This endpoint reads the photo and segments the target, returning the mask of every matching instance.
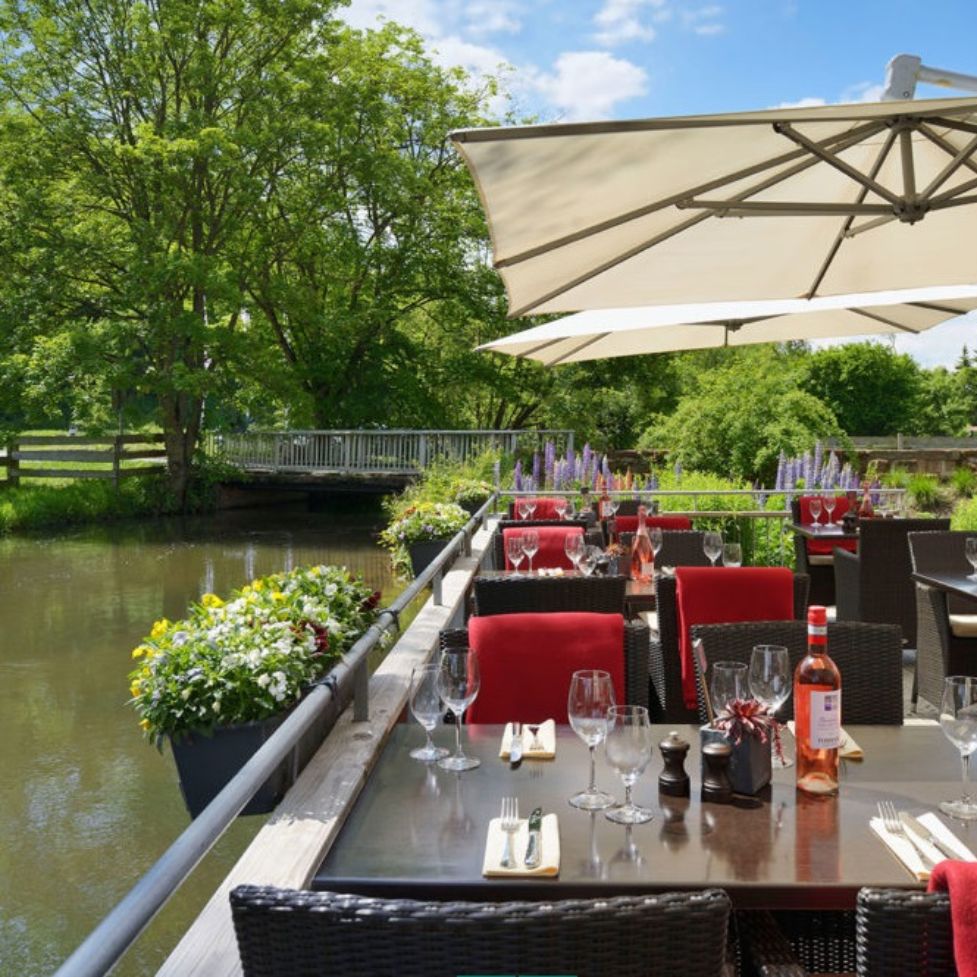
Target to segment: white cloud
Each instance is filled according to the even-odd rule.
[[[396,22],[412,28],[426,36],[436,36],[444,32],[445,22],[442,9],[436,0],[351,0],[348,6],[339,10],[339,16],[354,28],[363,29],[377,28],[377,20],[383,19]]]
[[[597,29],[594,36],[595,41],[602,46],[610,47],[633,41],[652,41],[656,35],[654,28],[642,22],[641,14],[647,11],[661,15],[667,14],[664,0],[607,0],[593,18]]]
[[[507,59],[501,51],[493,48],[468,42],[455,35],[431,39],[428,50],[433,61],[446,67],[461,66],[474,76],[498,75],[500,68],[507,64]]]
[[[480,35],[496,33],[517,34],[521,29],[522,23],[518,15],[519,9],[516,4],[502,0],[472,0],[464,5],[467,30],[473,34]]]
[[[554,64],[552,73],[535,72],[531,76],[532,86],[568,119],[595,119],[609,117],[616,103],[647,93],[647,74],[641,67],[629,61],[615,57],[603,51],[580,51],[562,53]]]
[[[840,103],[873,102],[880,101],[885,88],[883,83],[861,82],[850,86],[843,91],[840,98]]]

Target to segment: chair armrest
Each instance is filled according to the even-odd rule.
[[[624,628],[625,684],[628,703],[649,707],[649,663],[650,629],[642,622],[626,622]]]
[[[798,572],[809,573],[809,568],[808,553],[805,539],[799,534],[795,533],[793,538],[795,557],[795,568]]]
[[[861,621],[860,579],[860,556],[835,546],[833,550],[834,564],[836,608],[836,620]]]

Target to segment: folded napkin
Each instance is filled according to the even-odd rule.
[[[515,864],[510,868],[504,868],[500,865],[505,842],[505,833],[501,830],[501,818],[494,818],[489,823],[482,874],[486,877],[552,877],[558,875],[560,864],[560,841],[557,814],[548,814],[543,817],[541,827],[541,860],[538,866],[530,869],[525,866],[524,858],[528,843],[528,819],[521,819],[517,830],[512,837],[512,849]]]
[[[540,577],[561,577],[565,575],[565,570],[561,567],[542,567],[535,571]]]
[[[542,749],[530,747],[533,742],[533,738],[525,723],[522,724],[523,759],[554,759],[556,750],[556,725],[554,720],[548,719],[540,725],[536,738]],[[504,729],[500,751],[500,757],[505,760],[509,759],[512,736],[512,723],[507,723]]]
[[[864,759],[864,753],[862,749],[852,737],[842,727],[841,734],[840,758],[856,761],[860,761]],[[796,737],[795,722],[791,720],[786,724],[792,735]]]
[[[918,881],[927,881],[930,877],[930,869],[926,867],[915,846],[905,835],[889,833],[883,826],[882,820],[878,817],[870,819],[870,827]],[[958,855],[962,861],[971,862],[977,861],[974,855],[944,824],[935,813],[931,812],[918,817],[919,822]],[[935,847],[926,843],[920,844],[933,864],[946,860],[946,856]]]
[[[954,960],[959,977],[977,977],[977,866],[953,861],[945,861],[934,868],[927,891],[945,891],[949,893],[953,938]]]

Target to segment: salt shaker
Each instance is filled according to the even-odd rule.
[[[732,799],[732,789],[728,771],[732,750],[731,746],[724,742],[715,741],[707,743],[702,747],[703,773],[701,798],[704,802],[727,803]]]
[[[684,761],[690,747],[689,743],[681,738],[677,731],[673,731],[658,745],[664,761],[664,768],[658,779],[659,791],[664,795],[686,797],[690,795],[690,778],[684,768]]]

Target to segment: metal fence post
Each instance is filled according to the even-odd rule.
[[[357,668],[354,677],[353,704],[353,721],[358,722],[369,721],[369,674],[367,660],[364,658]]]
[[[442,606],[443,602],[442,593],[443,569],[439,568],[435,573],[432,580],[432,601],[435,606]]]

